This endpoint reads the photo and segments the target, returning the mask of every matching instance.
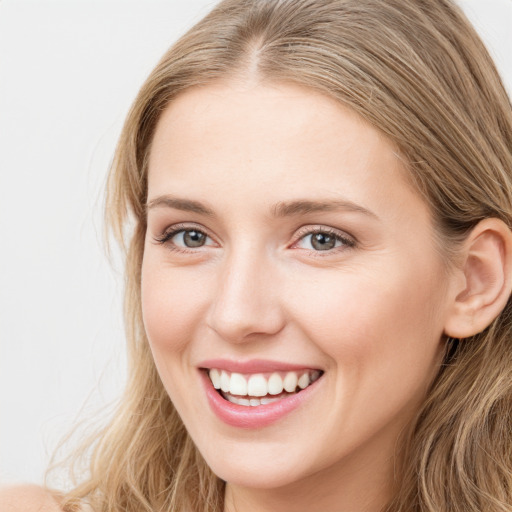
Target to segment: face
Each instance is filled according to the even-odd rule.
[[[238,85],[220,83],[184,92],[164,111],[156,129],[149,162],[148,223],[142,271],[142,301],[145,326],[158,372],[190,435],[214,472],[233,486],[271,489],[322,475],[323,481],[372,465],[376,472],[388,470],[398,436],[416,412],[441,361],[443,327],[448,309],[446,268],[435,246],[431,219],[427,207],[409,184],[393,145],[355,114],[324,95],[293,85]]]

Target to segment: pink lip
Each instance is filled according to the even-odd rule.
[[[305,389],[296,394],[273,403],[254,407],[235,404],[224,399],[214,387],[206,371],[200,370],[200,374],[210,407],[217,417],[225,423],[232,426],[245,429],[254,429],[264,427],[276,422],[302,405],[311,398],[311,394],[317,389],[317,385],[322,379],[317,380]]]
[[[212,359],[204,361],[197,365],[200,368],[212,369],[213,368],[224,370],[233,373],[233,372],[249,374],[250,373],[263,373],[277,371],[296,371],[308,369],[317,369],[307,365],[299,365],[267,360],[260,360],[256,359],[248,361],[236,361],[224,359]]]

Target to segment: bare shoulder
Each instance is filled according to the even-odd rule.
[[[0,488],[0,512],[62,512],[62,510],[53,496],[46,490],[36,485],[26,484]]]

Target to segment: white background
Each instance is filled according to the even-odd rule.
[[[124,380],[123,330],[121,316],[122,270],[114,270],[106,259],[102,239],[103,184],[122,121],[140,85],[167,47],[215,4],[210,0],[127,1],[47,0],[0,0],[0,484],[12,481],[40,481],[56,441],[71,428],[86,400],[88,405],[82,416],[117,396]],[[509,88],[512,92],[512,0],[460,0],[489,47]]]

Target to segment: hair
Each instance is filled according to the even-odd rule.
[[[293,83],[321,92],[353,110],[387,137],[399,150],[415,188],[429,206],[443,252],[450,262],[458,245],[481,219],[494,216],[512,227],[512,106],[490,55],[459,7],[449,0],[224,0],[169,49],[144,83],[126,119],[109,176],[106,212],[107,225],[126,251],[125,319],[128,344],[128,385],[111,422],[90,440],[87,478],[62,497],[64,511],[78,510],[78,504],[87,503],[97,512],[223,511],[224,482],[213,474],[193,444],[161,382],[152,359],[142,321],[140,286],[146,219],[148,157],[155,128],[164,108],[185,90],[223,80],[253,80],[264,83]],[[485,331],[465,340],[446,340],[446,357],[409,432],[401,441],[396,494],[384,510],[391,512],[512,512],[512,308],[510,300],[502,312]]]

